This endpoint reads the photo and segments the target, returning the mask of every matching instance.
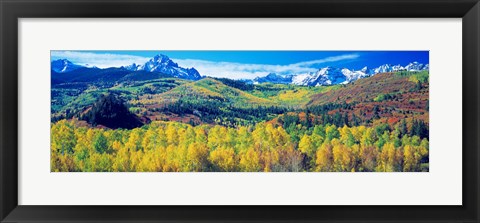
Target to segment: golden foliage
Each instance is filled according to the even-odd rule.
[[[74,121],[61,120],[51,126],[51,170],[55,172],[71,172],[75,171],[94,172],[195,172],[203,171],[242,172],[274,171],[278,172],[295,171],[320,171],[324,172],[335,171],[345,172],[384,171],[428,171],[428,140],[413,136],[404,135],[400,137],[398,132],[385,132],[378,136],[373,127],[337,127],[333,125],[315,126],[309,129],[301,128],[303,132],[288,133],[283,127],[268,123],[260,123],[254,126],[240,126],[235,128],[203,125],[197,126],[173,122],[154,122],[143,127],[130,130],[118,129],[114,130],[82,127]],[[292,134],[296,134],[298,142],[293,140]]]

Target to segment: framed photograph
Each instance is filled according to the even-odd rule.
[[[480,4],[475,0],[455,1],[441,0],[391,1],[303,0],[241,1],[189,0],[106,1],[69,0],[5,1],[0,3],[1,27],[0,198],[0,222],[325,222],[479,222],[479,154],[478,150],[479,42]]]

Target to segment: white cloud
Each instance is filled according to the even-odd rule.
[[[193,67],[199,71],[201,75],[215,77],[226,77],[234,79],[252,79],[256,77],[266,76],[270,73],[285,74],[303,74],[317,71],[318,69],[311,66],[324,63],[355,59],[360,56],[357,54],[344,54],[346,55],[335,56],[309,61],[305,61],[297,63],[284,65],[258,64],[249,64],[229,62],[217,62],[204,60],[190,59],[178,59],[172,58],[173,61],[177,63],[182,67],[189,68]],[[78,51],[51,51],[51,60],[62,59],[67,59],[77,64],[91,66],[95,66],[100,68],[119,67],[129,65],[133,63],[140,64],[147,62],[150,58],[138,56],[117,54],[84,52]]]
[[[265,76],[270,73],[291,73],[312,72],[316,70],[315,68],[303,67],[295,67],[288,65],[278,65],[256,64],[247,64],[227,62],[215,62],[202,60],[186,59],[172,59],[180,65],[178,66],[187,67],[193,67],[198,70],[201,74],[205,76],[220,77],[226,77],[234,79],[252,79],[259,76]]]
[[[345,55],[324,58],[319,60],[307,61],[285,65],[254,64],[247,64],[227,62],[216,62],[203,60],[185,59],[171,59],[173,60],[183,67],[194,67],[199,71],[201,75],[216,77],[226,77],[234,79],[252,79],[256,77],[266,76],[270,73],[285,74],[300,74],[318,71],[318,68],[310,67],[313,65],[344,60],[355,59],[360,56],[357,54],[347,54]]]
[[[149,60],[150,58],[138,56],[130,55],[113,54],[105,53],[93,53],[89,52],[69,51],[51,51],[51,60],[62,59],[67,59],[76,64],[83,65],[91,66],[95,66],[100,68],[119,67],[129,65],[133,63],[139,64],[143,64]]]
[[[307,61],[294,64],[294,65],[301,66],[309,66],[313,65],[318,64],[329,62],[334,62],[343,60],[356,59],[360,56],[357,54],[344,54],[346,55],[335,56],[329,57],[322,59],[310,61]]]

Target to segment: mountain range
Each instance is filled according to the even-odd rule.
[[[204,77],[194,68],[185,68],[181,67],[166,55],[158,54],[142,65],[133,63],[133,64],[126,66],[101,69],[96,67],[88,67],[75,64],[66,59],[60,59],[51,62],[52,80],[52,84],[68,82],[112,82],[156,79],[166,77],[172,77],[190,80],[198,80]],[[423,64],[416,62],[412,62],[405,66],[386,64],[370,69],[368,67],[358,70],[351,70],[347,68],[332,67],[330,66],[321,68],[316,72],[301,74],[281,74],[271,73],[262,77],[257,77],[252,80],[245,80],[245,82],[262,83],[291,84],[306,86],[320,86],[342,84],[350,83],[362,78],[369,77],[379,73],[383,73],[401,71],[420,71],[429,69],[429,64]]]
[[[328,67],[320,68],[317,72],[311,73],[292,75],[284,75],[271,73],[263,77],[258,77],[254,79],[254,83],[265,83],[292,84],[306,86],[318,86],[342,84],[350,83],[362,78],[369,77],[379,73],[395,72],[400,71],[416,71],[429,70],[429,64],[423,64],[416,62],[412,62],[405,66],[386,64],[380,66],[372,69],[365,67],[360,70],[351,70],[347,68]]]
[[[51,69],[56,72],[59,73],[64,73],[72,71],[84,67],[80,65],[77,65],[66,59],[60,59],[51,62]]]
[[[190,80],[198,80],[202,78],[199,72],[194,68],[184,68],[180,66],[165,55],[157,55],[142,65],[132,64],[127,66],[106,68],[102,69],[95,67],[88,67],[72,63],[72,62],[66,59],[60,59],[51,62],[52,82],[53,84],[68,82],[110,82],[144,80],[155,79],[167,77],[173,77]]]
[[[194,68],[185,68],[179,67],[179,65],[171,60],[168,56],[160,54],[161,55],[157,55],[148,61],[143,65],[138,65],[134,63],[128,66],[122,67],[128,70],[133,71],[138,71],[157,72],[166,74],[171,75],[174,77],[185,79],[196,80],[201,79],[201,74]]]

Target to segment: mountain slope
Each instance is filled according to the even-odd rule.
[[[337,112],[353,114],[366,120],[374,118],[387,118],[389,122],[395,122],[404,118],[412,118],[421,119],[428,123],[428,106],[429,96],[428,71],[416,72],[405,72],[387,73],[382,73],[368,78],[360,79],[356,82],[344,85],[336,89],[313,95],[307,106],[313,110],[329,107],[334,104],[341,105],[350,105],[348,106],[336,106],[339,108],[328,111],[331,113]]]
[[[161,104],[175,102],[180,100],[187,101],[210,101],[214,100],[237,107],[266,106],[278,105],[270,100],[255,96],[239,89],[228,86],[217,80],[210,78],[205,78],[198,81],[185,84],[174,88],[164,93],[150,96],[144,96],[143,99],[151,98],[151,102],[147,104]]]
[[[157,55],[143,65],[134,64],[127,66],[106,68],[102,69],[95,67],[84,67],[73,63],[65,59],[53,61],[51,63],[51,80],[53,85],[58,84],[76,82],[81,82],[94,84],[103,83],[113,83],[127,81],[138,81],[151,80],[155,79],[173,77],[190,80],[198,80],[202,78],[199,72],[194,68],[184,68],[179,66],[165,55]]]
[[[268,99],[258,97],[236,88],[228,86],[217,80],[210,78],[205,78],[201,80],[181,85],[161,94],[145,95],[136,100],[128,102],[135,106],[144,109],[140,112],[152,120],[165,120],[185,122],[198,124],[203,123],[213,124],[214,123],[229,126],[233,126],[240,123],[247,124],[253,124],[262,121],[268,120],[286,111],[286,109],[279,106],[281,105]]]
[[[167,74],[179,78],[193,80],[197,80],[201,79],[200,73],[194,68],[185,68],[181,67],[167,56],[160,54],[155,56],[143,65],[139,65],[135,64],[135,63],[124,68],[133,71],[140,71],[155,72]]]
[[[292,83],[292,80],[293,76],[280,75],[273,73],[271,73],[264,77],[258,77],[254,79],[254,82],[259,83],[273,83],[284,84],[288,84]]]
[[[257,83],[266,83],[291,84],[306,86],[321,86],[343,84],[351,83],[360,79],[372,76],[381,73],[403,71],[417,72],[429,69],[429,64],[425,65],[417,62],[412,62],[405,66],[398,65],[384,64],[372,69],[365,67],[360,70],[352,70],[347,68],[329,67],[320,68],[317,72],[311,73],[290,75],[270,74],[264,77],[258,77],[253,80]]]
[[[52,70],[58,73],[64,73],[72,71],[83,67],[79,65],[77,65],[66,59],[60,59],[51,62],[51,70]]]

